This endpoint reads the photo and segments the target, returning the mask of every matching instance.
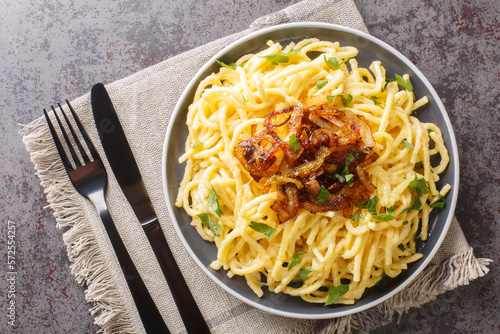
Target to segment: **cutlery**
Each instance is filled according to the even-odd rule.
[[[166,241],[132,152],[111,100],[103,84],[99,83],[91,88],[91,101],[94,118],[105,154],[113,172],[120,186],[136,215],[150,243],[167,282],[186,329],[188,333],[200,334],[205,333],[211,333],[187,285]]]
[[[107,207],[105,199],[105,193],[107,186],[107,174],[100,158],[70,103],[66,100],[67,105],[88,150],[88,155],[69,120],[62,106],[58,103],[59,108],[64,119],[64,125],[55,108],[51,106],[57,124],[71,158],[67,155],[49,115],[45,109],[43,111],[57,149],[70,180],[79,194],[88,199],[93,203],[98,211],[101,220],[105,228],[121,267],[132,296],[145,329],[147,333],[170,333],[125,247],[121,239]],[[77,148],[71,142],[66,129],[68,129]],[[77,155],[81,156],[83,163]]]

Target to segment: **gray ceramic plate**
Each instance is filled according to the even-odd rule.
[[[295,23],[282,25],[259,31],[237,41],[222,50],[201,68],[185,89],[175,108],[166,136],[163,154],[163,184],[166,201],[176,230],[186,249],[200,267],[211,279],[228,292],[243,301],[261,310],[288,317],[316,319],[338,317],[359,312],[374,306],[400,291],[414,279],[432,259],[442,242],[450,225],[457,200],[459,171],[457,148],[451,124],[443,105],[432,86],[419,70],[403,55],[385,43],[367,34],[345,27],[320,23]],[[394,77],[395,73],[401,74],[408,73],[412,81],[415,93],[419,97],[426,96],[430,99],[428,105],[418,111],[418,118],[422,121],[436,123],[442,131],[445,143],[450,155],[450,163],[438,185],[449,183],[453,188],[447,196],[445,209],[434,210],[431,220],[428,240],[419,247],[424,256],[395,279],[385,279],[377,286],[366,291],[364,296],[353,305],[338,305],[325,307],[321,304],[310,304],[297,297],[266,292],[262,298],[258,298],[247,285],[242,277],[228,278],[225,270],[215,271],[208,266],[216,257],[216,246],[212,243],[204,241],[190,224],[191,219],[185,212],[174,205],[178,187],[184,172],[184,165],[178,164],[177,159],[183,153],[188,130],[185,124],[187,111],[199,82],[220,67],[214,60],[220,60],[227,63],[237,59],[244,54],[265,48],[265,40],[281,41],[283,46],[290,41],[297,41],[309,37],[315,37],[323,40],[338,41],[343,45],[358,47],[359,53],[357,57],[360,66],[367,67],[374,60],[380,60],[387,71],[387,77]]]

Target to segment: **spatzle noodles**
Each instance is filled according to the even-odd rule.
[[[315,39],[306,39],[296,44],[292,43],[285,47],[269,41],[268,48],[256,54],[248,54],[237,60],[234,68],[221,67],[219,71],[207,77],[200,83],[187,115],[189,131],[185,152],[178,161],[187,163],[175,206],[182,207],[193,219],[192,224],[205,240],[215,242],[219,252],[211,267],[216,270],[223,268],[228,274],[244,276],[248,284],[259,297],[263,295],[263,286],[276,293],[281,292],[315,303],[327,303],[330,287],[348,286],[348,292],[332,303],[352,304],[361,297],[366,288],[372,287],[385,276],[395,277],[411,263],[423,257],[416,250],[415,237],[426,241],[431,204],[442,201],[451,186],[436,189],[436,183],[450,161],[439,128],[433,124],[421,123],[411,112],[427,103],[426,96],[414,102],[414,93],[399,86],[397,82],[386,82],[386,71],[379,61],[374,61],[368,69],[359,67],[355,57],[359,51],[355,48]],[[234,156],[233,151],[238,143],[253,136],[263,128],[264,118],[269,112],[304,103],[331,103],[332,107],[341,110],[346,109],[364,118],[370,126],[376,143],[374,150],[379,158],[366,168],[370,181],[376,188],[370,203],[355,209],[351,219],[343,218],[342,211],[311,213],[301,207],[295,217],[280,224],[272,205],[277,197],[276,191],[262,192],[267,178],[256,182]],[[432,167],[430,157],[439,154],[440,164]],[[410,81],[405,74],[398,82]]]

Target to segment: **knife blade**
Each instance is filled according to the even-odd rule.
[[[150,243],[169,286],[175,302],[188,333],[211,333],[185,281],[166,241],[136,162],[111,100],[103,83],[98,83],[91,88],[91,99],[92,111],[102,145],[108,161],[115,176],[122,190],[138,219]]]

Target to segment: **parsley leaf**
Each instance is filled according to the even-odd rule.
[[[327,95],[326,98],[329,102],[333,103],[334,98],[336,97],[340,97],[344,106],[346,108],[352,103],[353,97],[351,94],[348,94],[348,97],[346,98],[345,99],[343,95],[337,95],[333,96],[331,95]]]
[[[400,143],[400,144],[404,146],[405,147],[410,148],[414,148],[414,146],[405,139]]]
[[[427,194],[429,191],[428,185],[425,179],[425,178],[418,179],[417,175],[415,173],[415,179],[410,182],[409,186],[410,192],[416,191],[418,197],[422,196],[423,194]]]
[[[229,69],[234,69],[232,70],[237,69],[235,68],[239,65],[237,65],[233,62],[228,63],[230,64],[226,64],[218,60],[216,60],[217,63],[222,66]]]
[[[379,197],[375,196],[373,198],[368,201],[363,201],[365,202],[360,203],[359,207],[362,208],[366,208],[372,217],[378,220],[383,221],[390,221],[396,218],[392,215],[388,213],[384,214],[377,214],[376,209],[376,207],[379,201]]]
[[[301,262],[300,256],[307,253],[306,251],[300,251],[294,254],[293,253],[292,259],[288,267],[288,271],[289,271],[295,266]]]
[[[413,90],[413,87],[411,82],[410,79],[405,79],[397,74],[395,74],[396,80],[397,83],[410,92],[414,91]]]
[[[193,144],[192,148],[194,149],[198,147],[202,147],[202,142],[200,141],[198,141],[194,144]]]
[[[345,177],[345,179],[348,185],[351,187],[353,186],[354,182],[352,179],[353,178],[353,174],[346,174]]]
[[[444,208],[445,204],[445,197],[440,194],[438,194],[438,198],[437,200],[430,204],[430,208]]]
[[[246,104],[247,103],[247,99],[246,101],[244,94],[242,92],[241,96],[243,101],[243,104]]]
[[[287,63],[289,60],[289,56],[297,53],[301,50],[299,49],[295,49],[288,53],[280,53],[272,54],[264,56],[259,56],[262,58],[266,58],[271,65],[277,65],[280,63]]]
[[[356,215],[350,215],[350,219],[353,221],[357,221],[358,220],[363,219],[363,216],[359,214],[354,214]]]
[[[345,284],[342,284],[336,287],[332,285],[329,289],[329,295],[327,300],[324,306],[328,306],[329,305],[338,303],[338,302],[349,290],[349,285]]]
[[[268,237],[271,238],[273,234],[275,231],[275,229],[267,225],[267,224],[255,222],[256,221],[251,221],[249,227],[256,231],[264,234]]]
[[[314,271],[312,267],[306,267],[300,269],[300,274],[293,279],[292,282],[302,281],[306,281],[305,280],[310,273]]]
[[[343,183],[345,182],[345,178],[341,175],[336,173],[335,174],[334,176],[338,179],[339,182]]]
[[[403,177],[406,181],[407,178],[407,175],[403,172]]]
[[[414,168],[418,170],[423,169],[423,164],[422,162],[419,162],[415,163],[415,164]]]
[[[405,221],[404,220],[403,225],[407,225],[409,222],[410,221]]]
[[[217,194],[212,185],[208,197],[207,195],[208,204],[206,205],[213,207],[213,208],[218,216],[220,217],[223,213],[219,203]]]
[[[329,191],[326,189],[324,185],[321,185],[321,189],[317,197],[318,201],[317,204],[319,205],[323,204],[330,195]]]
[[[358,153],[353,153],[355,154],[349,154],[346,160],[345,165],[348,166],[358,155]]]
[[[398,248],[402,251],[406,250],[405,249],[405,247],[402,243],[398,245]]]
[[[289,139],[289,144],[294,153],[295,152],[300,149],[301,145],[300,146],[300,141],[296,138],[295,134],[292,134]]]
[[[220,235],[218,231],[222,230],[222,228],[217,222],[213,221],[207,213],[203,213],[196,215],[201,219],[203,227],[204,226],[208,226],[212,232],[215,236],[220,237]]]
[[[380,104],[381,105],[386,106],[386,104],[384,102],[378,101],[376,96],[371,96],[371,98],[370,98],[376,105]]]
[[[329,68],[333,70],[337,70],[342,64],[346,63],[349,59],[350,58],[347,58],[343,60],[339,63],[337,58],[329,57],[328,58],[325,54],[324,56],[324,60],[325,62],[329,67]]]
[[[395,210],[393,205],[390,206],[386,208],[387,213],[391,214],[394,213]]]
[[[318,80],[316,83],[316,89],[318,90],[322,88],[327,84],[328,80],[329,79],[325,79],[323,80]]]

